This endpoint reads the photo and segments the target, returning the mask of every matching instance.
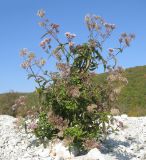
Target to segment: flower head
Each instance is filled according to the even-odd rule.
[[[23,69],[27,69],[30,65],[30,62],[28,61],[24,61],[21,65],[21,66]]]
[[[28,54],[28,49],[26,48],[24,48],[20,50],[20,56],[24,56]]]
[[[35,130],[37,127],[37,123],[33,122],[32,122],[28,125],[28,129]]]
[[[92,104],[88,106],[87,107],[87,111],[90,113],[94,112],[94,111],[97,107],[97,105],[96,104]]]
[[[135,38],[135,35],[133,34],[129,34],[129,35],[126,33],[122,33],[120,39],[119,37],[119,41],[122,45],[123,44],[124,47],[130,46],[131,41]]]
[[[35,54],[32,52],[30,52],[28,56],[28,57],[30,61],[34,59],[35,58]]]
[[[39,66],[44,66],[46,62],[45,59],[41,59],[39,64],[41,65]]]
[[[70,32],[66,32],[65,35],[70,42],[74,37],[75,39],[76,35],[77,34],[71,34]]]
[[[41,10],[38,10],[37,15],[42,18],[45,16],[45,11],[43,9],[39,9]]]
[[[51,38],[46,38],[40,42],[40,48],[41,46],[44,50],[48,44],[48,48],[50,46]]]
[[[114,52],[114,49],[113,48],[109,48],[108,50],[110,53]]]
[[[79,97],[80,96],[80,92],[78,87],[73,86],[72,88],[71,86],[69,93],[71,97]]]

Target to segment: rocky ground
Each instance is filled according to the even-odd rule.
[[[146,160],[146,117],[138,117],[140,118],[132,117],[128,117],[125,115],[114,117],[118,120],[123,123],[122,128],[118,131],[109,135],[107,139],[103,143],[100,150],[96,149],[91,150],[87,155],[73,158],[71,159],[78,160]],[[64,155],[65,157],[64,152],[67,156],[68,152],[61,144],[56,145],[54,152],[57,153],[52,153],[49,148],[45,148],[41,145],[37,144],[37,140],[35,136],[31,134],[26,134],[24,130],[18,131],[15,127],[15,123],[13,123],[17,120],[13,117],[6,115],[0,115],[0,160],[55,160],[66,160],[67,158],[63,159]]]

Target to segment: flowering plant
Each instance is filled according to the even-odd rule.
[[[52,23],[45,17],[45,12],[42,10],[38,10],[38,15],[41,19],[39,25],[45,29],[45,33],[42,37],[43,40],[40,42],[40,46],[47,54],[47,60],[43,59],[37,60],[35,54],[26,49],[21,49],[20,55],[24,57],[25,61],[22,63],[22,67],[28,71],[28,78],[34,78],[39,86],[36,89],[43,107],[40,110],[40,117],[41,122],[38,122],[37,127],[35,130],[36,135],[42,138],[50,136],[50,138],[56,137],[62,139],[70,145],[75,145],[83,149],[89,149],[94,146],[98,146],[98,141],[101,136],[106,134],[109,127],[110,118],[108,117],[111,107],[113,107],[122,88],[127,82],[127,81],[123,74],[123,70],[119,67],[117,67],[117,63],[116,56],[120,53],[122,53],[125,48],[129,46],[131,41],[134,39],[134,35],[123,33],[119,39],[119,47],[111,48],[107,49],[107,56],[103,56],[105,51],[103,46],[105,41],[108,39],[115,28],[115,25],[107,23],[104,19],[99,16],[93,15],[89,15],[85,16],[85,21],[89,34],[88,40],[86,42],[79,44],[75,44],[74,40],[76,36],[75,34],[69,32],[65,32],[66,42],[62,42],[59,38],[59,25]],[[104,71],[108,73],[107,79],[101,84],[92,83],[100,64],[103,66]],[[50,72],[44,68],[52,57],[55,57],[56,67],[57,72]],[[53,49],[52,49],[54,45],[58,45]],[[35,70],[39,68],[39,72]],[[45,112],[46,114],[41,114]]]

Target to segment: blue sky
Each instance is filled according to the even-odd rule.
[[[69,31],[74,33],[78,36],[76,38],[78,42],[82,42],[86,39],[87,35],[87,31],[85,27],[84,21],[84,16],[89,13],[99,15],[103,17],[109,22],[116,24],[117,28],[114,32],[113,37],[117,37],[123,32],[130,32],[135,33],[136,37],[130,48],[127,48],[124,53],[118,56],[118,63],[125,68],[143,65],[146,65],[146,22],[145,18],[146,14],[146,0],[1,0],[0,3],[0,76],[0,93],[7,92],[11,90],[18,91],[26,92],[33,91],[36,85],[32,80],[27,80],[27,75],[25,71],[20,67],[22,60],[19,56],[19,50],[22,48],[28,48],[38,54],[44,54],[39,46],[40,38],[44,31],[36,24],[39,22],[39,18],[36,15],[37,11],[42,8],[46,10],[47,16],[50,20],[57,23],[61,25],[62,34],[64,37],[64,32]],[[108,43],[112,45],[112,39]],[[50,69],[53,69],[51,65],[50,63]]]

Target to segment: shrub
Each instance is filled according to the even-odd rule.
[[[103,44],[110,36],[112,32],[115,28],[114,24],[106,23],[101,17],[93,15],[86,15],[85,20],[89,33],[88,41],[77,45],[73,41],[76,35],[69,32],[65,33],[67,41],[62,43],[58,37],[59,29],[59,25],[52,23],[47,19],[45,17],[45,13],[42,9],[37,13],[42,20],[39,25],[43,27],[46,31],[42,38],[48,36],[48,38],[43,39],[40,44],[43,50],[47,53],[48,59],[46,60],[42,58],[38,60],[35,56],[35,54],[26,49],[22,49],[20,53],[21,56],[25,57],[25,60],[21,66],[29,72],[28,78],[34,78],[38,85],[35,90],[39,95],[40,101],[43,107],[40,110],[39,120],[37,124],[37,127],[34,131],[37,136],[42,139],[47,138],[51,140],[54,136],[68,142],[69,145],[79,147],[80,150],[87,150],[98,145],[98,141],[100,137],[107,134],[107,131],[110,126],[110,119],[108,115],[110,115],[110,110],[115,104],[122,88],[128,83],[123,73],[123,68],[117,67],[116,60],[116,56],[126,48],[134,38],[135,35],[123,33],[119,39],[120,47],[107,49],[108,55],[106,59],[103,55],[104,49]],[[108,72],[108,77],[100,84],[92,83],[99,65],[102,65],[105,72]],[[51,56],[55,57],[56,67],[57,72],[49,72],[45,66],[49,61]],[[52,42],[53,40],[58,43],[54,50],[51,45],[57,44]],[[38,68],[40,72],[36,70]]]

